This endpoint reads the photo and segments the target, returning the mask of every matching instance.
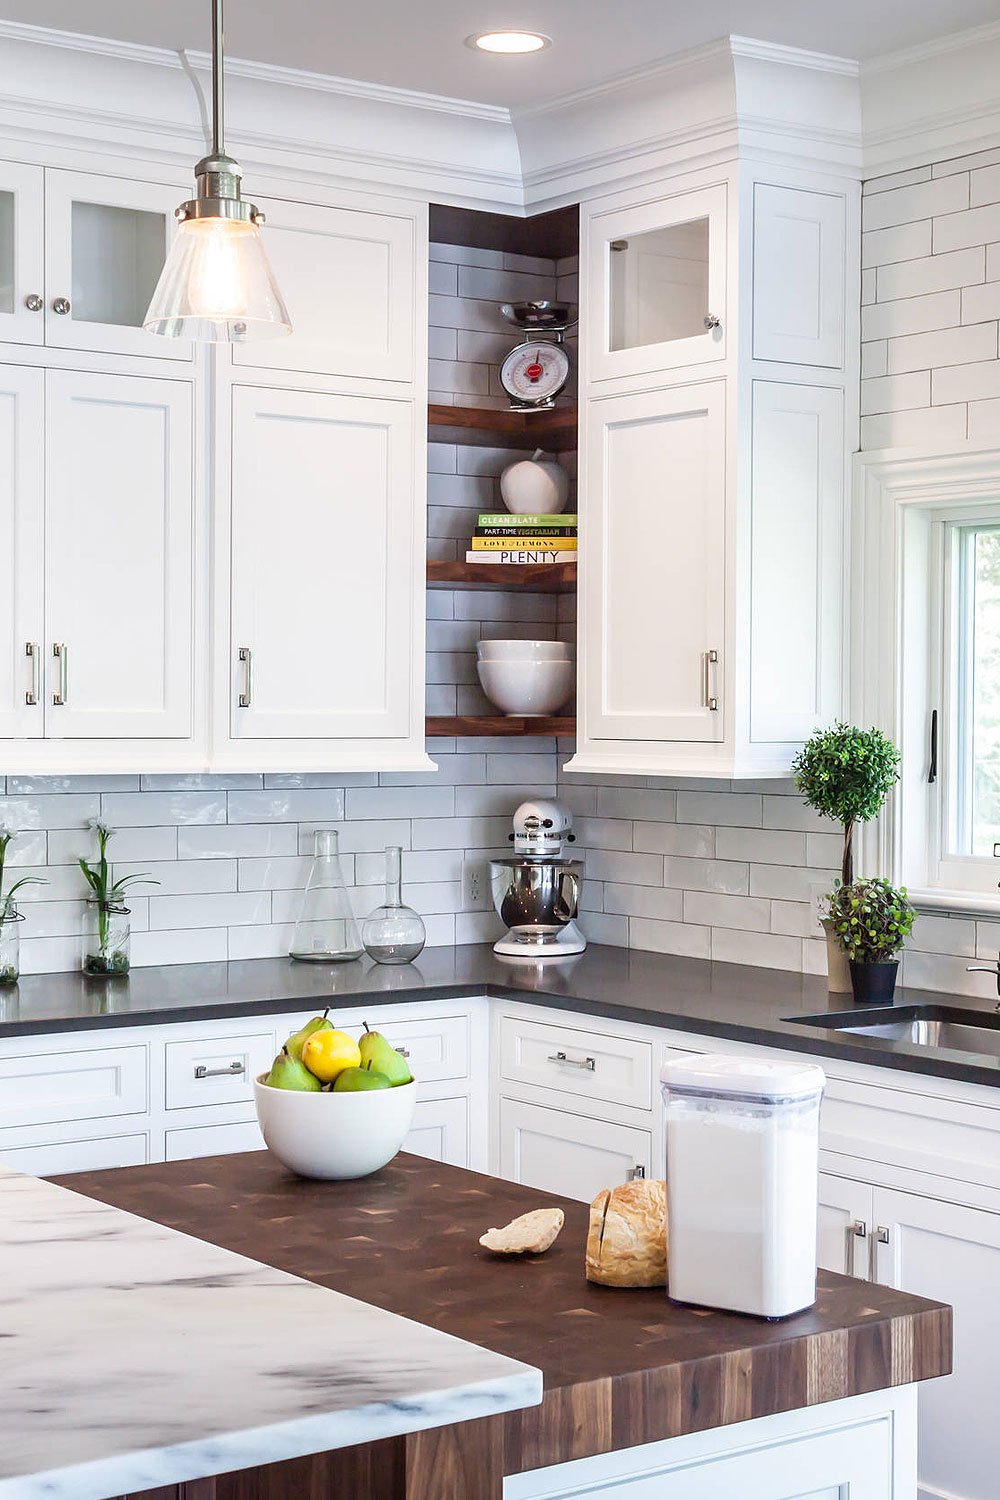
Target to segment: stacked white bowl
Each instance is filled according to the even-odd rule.
[[[572,695],[575,683],[575,646],[566,642],[547,640],[489,640],[477,644],[477,668],[483,690],[489,700],[506,715],[543,716],[557,713]]]

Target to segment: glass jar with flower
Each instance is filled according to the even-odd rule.
[[[136,883],[159,884],[145,874],[136,873],[114,879],[112,868],[107,857],[107,846],[116,830],[96,819],[91,825],[97,835],[98,845],[98,859],[93,865],[81,856],[79,864],[92,893],[86,903],[83,946],[83,972],[94,977],[111,977],[127,975],[130,967],[130,911],[125,902],[125,892]]]
[[[19,980],[19,928],[24,916],[19,910],[15,900],[17,892],[27,885],[47,883],[42,876],[22,876],[7,888],[6,883],[6,870],[8,847],[17,834],[4,826],[0,826],[0,987],[14,986]]]

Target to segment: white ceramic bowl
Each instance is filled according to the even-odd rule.
[[[254,1082],[257,1116],[266,1144],[285,1166],[304,1177],[331,1180],[361,1178],[381,1169],[398,1153],[411,1126],[416,1098],[416,1082],[385,1089],[360,1092],[303,1092],[268,1087],[263,1073]]]
[[[571,643],[547,640],[490,640],[477,642],[477,658],[481,661],[518,661],[556,660],[571,661],[575,658],[575,646]]]
[[[554,714],[565,704],[572,694],[575,682],[575,664],[565,660],[516,661],[480,660],[476,665],[483,690],[488,699],[506,715],[540,716]]]

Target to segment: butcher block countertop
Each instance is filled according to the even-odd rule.
[[[321,1183],[294,1178],[267,1151],[76,1175],[62,1180],[76,1191],[540,1368],[545,1381],[542,1405],[470,1423],[465,1462],[479,1470],[476,1498],[501,1495],[482,1475],[487,1461],[499,1476],[943,1375],[951,1369],[951,1308],[882,1286],[821,1271],[816,1307],[780,1322],[673,1306],[661,1290],[617,1290],[589,1284],[583,1272],[588,1207],[483,1175],[403,1154],[380,1173],[357,1182]],[[553,1249],[541,1256],[499,1259],[478,1246],[479,1234],[530,1209],[555,1204],[563,1208],[567,1222]],[[427,1434],[436,1447],[436,1479],[428,1494],[462,1493],[443,1486],[441,1437]],[[219,1500],[244,1493],[217,1480]],[[385,1495],[420,1493],[418,1487],[396,1489],[386,1480]]]

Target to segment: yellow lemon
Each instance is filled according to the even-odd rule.
[[[348,1068],[360,1066],[361,1056],[358,1043],[345,1032],[330,1028],[317,1031],[308,1037],[302,1051],[302,1060],[311,1073],[325,1083],[333,1082],[341,1072]]]

